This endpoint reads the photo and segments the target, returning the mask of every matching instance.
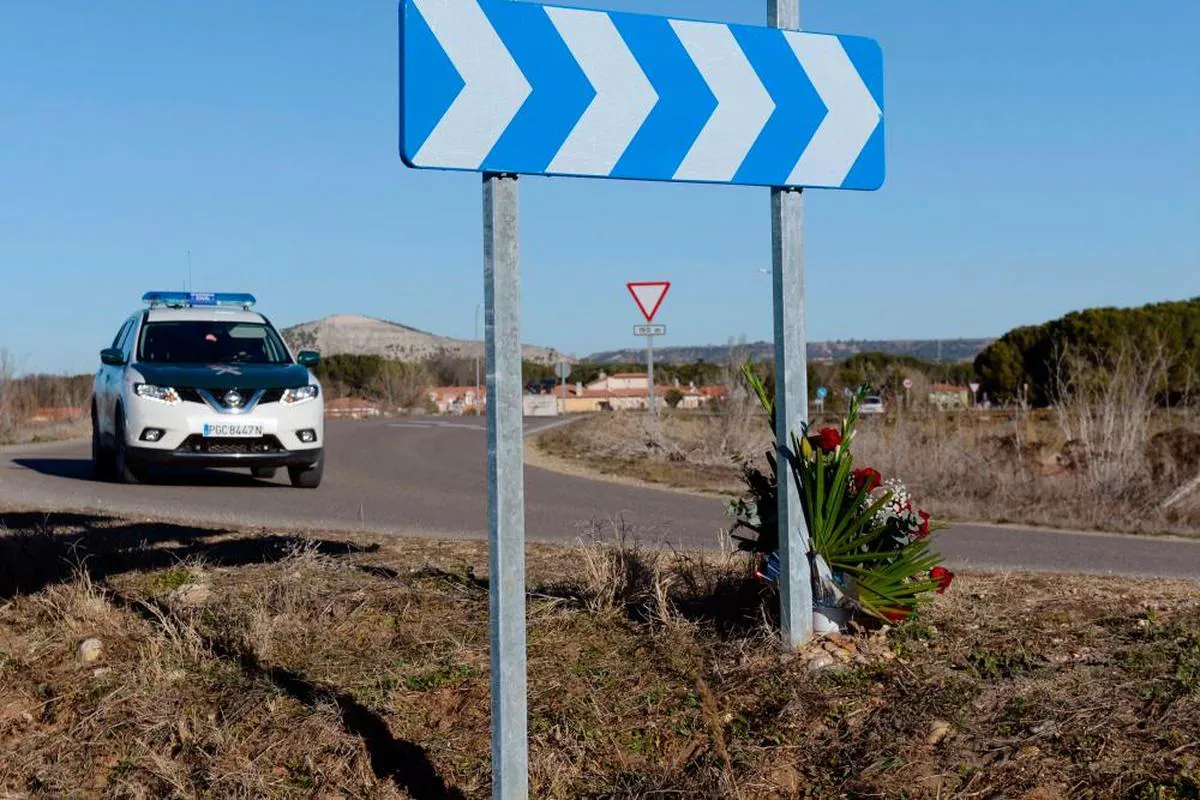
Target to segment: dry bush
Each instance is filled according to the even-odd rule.
[[[1058,371],[1057,399],[1054,408],[1072,465],[1076,467],[1080,482],[1094,498],[1115,497],[1127,503],[1146,497],[1150,476],[1146,447],[1151,437],[1159,387],[1165,385],[1168,362],[1160,352],[1147,357],[1126,346],[1117,351],[1107,368],[1094,367],[1095,359],[1085,359],[1069,351],[1061,360]]]
[[[434,374],[425,363],[387,362],[383,364],[381,371],[372,381],[370,385],[371,396],[378,397],[390,410],[406,410],[418,407],[423,407],[427,400],[429,388],[434,385]]]
[[[20,407],[12,392],[12,383],[15,372],[15,362],[8,349],[0,348],[0,444],[9,441],[12,437],[21,420],[19,416]]]
[[[595,613],[624,613],[670,625],[674,616],[669,594],[672,578],[667,572],[664,550],[645,547],[639,542],[623,519],[618,518],[607,524],[612,536],[606,536],[604,526],[593,524],[592,532],[581,539],[580,557],[584,577],[581,594],[588,609]]]

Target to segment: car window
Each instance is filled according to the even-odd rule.
[[[127,357],[131,354],[134,335],[137,327],[137,317],[132,317],[128,322],[120,343],[117,346],[124,352]]]
[[[216,364],[222,363],[277,364],[291,363],[291,357],[274,329],[265,324],[244,322],[187,320],[152,322],[143,326],[138,351],[138,361],[146,363]]]
[[[132,319],[127,319],[114,337],[111,346],[113,348],[120,348],[132,323]]]

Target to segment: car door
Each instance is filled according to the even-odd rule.
[[[115,432],[114,420],[116,406],[124,376],[124,367],[104,364],[102,362],[96,388],[96,400],[98,421],[101,432],[110,435]],[[114,338],[111,347],[125,350],[134,324],[134,318],[126,320]]]

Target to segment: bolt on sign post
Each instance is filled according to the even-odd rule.
[[[799,0],[769,0],[770,27],[745,26],[499,0],[404,0],[400,7],[400,156],[409,167],[483,172],[489,506],[493,797],[509,800],[528,797],[524,598],[524,501],[521,468],[521,392],[517,226],[517,174],[771,186],[776,362],[777,447],[782,458],[791,458],[789,437],[807,418],[800,192],[802,188],[877,190],[884,180],[882,55],[876,42],[860,37],[799,32]],[[780,494],[781,619],[785,643],[792,647],[812,636],[809,547],[798,496],[789,480]]]
[[[631,282],[626,285],[638,308],[648,323],[652,323],[671,285],[669,281],[650,281],[646,282]],[[654,370],[653,345],[654,337],[665,335],[666,331],[665,326],[648,324],[635,326],[634,334],[646,337],[648,385],[647,410],[651,414],[657,414],[656,393]]]

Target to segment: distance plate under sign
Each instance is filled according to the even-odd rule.
[[[638,325],[634,326],[634,334],[640,336],[662,336],[666,334],[666,326],[661,324],[653,324],[651,325]]]

